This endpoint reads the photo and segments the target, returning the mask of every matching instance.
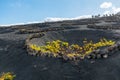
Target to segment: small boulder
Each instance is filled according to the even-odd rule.
[[[103,54],[102,57],[104,58],[108,58],[108,54]]]

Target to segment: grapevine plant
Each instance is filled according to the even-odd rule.
[[[101,39],[100,40],[100,41],[96,43],[93,43],[93,41],[87,41],[87,39],[83,41],[83,46],[82,46],[75,44],[70,45],[68,42],[60,41],[62,40],[57,40],[50,42],[46,42],[46,45],[44,46],[39,46],[35,44],[29,44],[29,48],[34,51],[40,55],[48,56],[57,57],[65,57],[69,59],[80,58],[80,59],[84,59],[84,57],[88,55],[95,50],[96,50],[101,47],[114,45],[115,43],[115,41],[105,39],[105,38]]]
[[[9,72],[5,73],[2,73],[1,77],[0,75],[0,80],[14,80],[15,76],[16,77],[13,73]]]

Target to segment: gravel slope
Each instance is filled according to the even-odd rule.
[[[24,47],[24,42],[28,35],[29,34],[15,34],[15,31],[9,32],[5,30],[4,32],[0,33],[0,72],[6,72],[11,71],[15,73],[16,75],[16,76],[15,80],[56,80],[120,80],[120,75],[119,77],[120,71],[120,51],[115,53],[108,58],[107,59],[89,60],[84,60],[82,61],[77,65],[71,62],[66,62],[59,59],[43,57],[30,56],[23,47]],[[68,31],[48,32],[44,37],[40,38],[34,39],[30,42],[38,43],[43,45],[45,42],[45,41],[57,39],[61,39],[67,41],[71,43],[79,43],[79,41],[81,41],[83,37],[87,37],[89,39],[97,41],[99,38],[104,36],[105,37],[109,39],[113,39],[112,36],[116,36],[111,32],[107,31],[91,30],[68,30]],[[35,42],[39,40],[41,42]],[[118,35],[120,34],[118,33],[117,33]]]

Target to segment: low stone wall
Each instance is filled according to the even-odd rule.
[[[111,54],[117,52],[115,51],[120,51],[120,41],[117,41],[119,42],[115,42],[117,43],[113,45],[105,48],[103,49],[98,49],[94,51],[89,55],[86,57],[89,59],[95,59],[106,58],[111,55]]]
[[[18,33],[20,34],[24,34],[37,33],[44,32],[53,31],[64,30],[64,28],[60,27],[62,28],[52,28],[40,29],[29,29],[31,30],[24,29],[20,29]]]
[[[91,25],[87,25],[88,28],[98,29],[109,30],[115,30],[120,29],[120,26],[119,25],[117,26],[118,25],[114,26],[110,25],[111,26],[103,26]]]
[[[88,55],[87,56],[85,56],[86,59],[101,59],[101,58],[107,58],[108,56],[111,55],[112,53],[115,53],[116,51],[120,51],[120,41],[116,42],[114,45],[100,49],[95,50]],[[29,46],[30,44],[29,42],[30,42],[30,40],[32,40],[33,38],[39,38],[45,35],[45,34],[42,33],[42,34],[34,34],[34,35],[32,35],[28,39],[26,39],[26,47],[27,47],[27,50],[29,54],[34,56],[40,56],[39,54],[41,53],[32,49]],[[81,60],[82,58],[80,58],[76,56],[76,57],[73,58],[68,58],[68,57],[64,56],[63,57],[58,57],[58,58],[63,58],[64,60],[72,60],[72,61],[76,61],[77,60],[78,61],[78,60]],[[44,55],[45,56],[45,55]],[[47,56],[47,55],[46,55]],[[84,59],[84,58],[83,59]]]

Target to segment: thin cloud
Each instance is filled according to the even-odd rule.
[[[100,8],[106,9],[112,7],[112,3],[110,2],[103,2],[100,6]]]
[[[76,20],[80,19],[91,18],[91,15],[84,15],[82,16],[81,16],[73,18],[63,18],[53,17],[49,17],[45,18],[45,20],[43,21],[48,22],[53,22],[58,21],[71,20]]]
[[[120,12],[120,7],[116,8],[118,7],[112,7],[112,12],[115,14],[119,12]]]
[[[42,21],[36,21],[23,23],[18,23],[12,24],[0,25],[1,26],[5,26],[3,27],[7,26],[5,27],[9,26],[18,25],[30,24],[37,23],[50,22],[62,21],[67,20],[76,20],[80,19],[91,18],[91,15],[84,15],[82,16],[81,16],[73,18],[59,18],[55,17],[57,18],[53,17],[48,17],[46,18]]]
[[[10,24],[6,24],[0,25],[0,27],[4,27],[2,26],[6,27],[10,26],[19,25],[32,24],[39,23],[43,23],[45,21],[32,21],[34,22],[30,22],[18,23]]]
[[[116,8],[118,7],[113,7],[109,10],[107,10],[102,14],[115,14],[119,12],[120,12],[120,7]]]
[[[104,2],[100,5],[100,9],[101,8],[106,10],[102,13],[105,14],[115,14],[119,12],[120,12],[120,7],[113,6],[113,3],[111,2]],[[108,9],[109,7],[109,11]]]
[[[108,11],[106,11],[102,14],[110,14],[112,12]]]

